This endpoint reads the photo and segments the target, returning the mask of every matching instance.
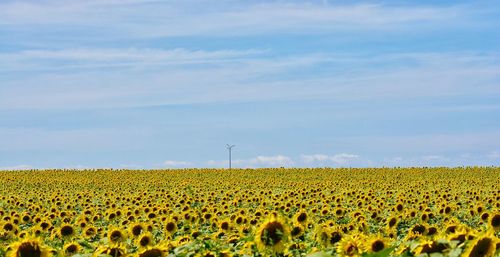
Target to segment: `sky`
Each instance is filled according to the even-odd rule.
[[[233,167],[343,167],[500,165],[500,5],[495,1],[240,1],[226,0],[210,1],[102,0],[72,1],[41,0],[25,1],[0,0],[0,169],[63,168],[118,168],[139,169],[158,168],[227,167],[227,144],[233,144]]]

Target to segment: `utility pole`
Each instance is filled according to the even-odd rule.
[[[236,146],[235,145],[231,145],[227,144],[226,147],[228,149],[229,155],[229,169],[231,169],[231,156],[232,148]]]

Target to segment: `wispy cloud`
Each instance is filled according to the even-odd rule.
[[[193,163],[185,161],[167,160],[163,162],[163,166],[169,168],[182,168],[193,167]]]
[[[425,166],[429,167],[444,166],[450,167],[465,166],[484,166],[499,165],[498,160],[500,160],[500,157],[496,158],[492,157],[493,152],[487,153],[482,153],[472,154],[468,153],[454,154],[445,156],[441,155],[432,155],[414,156],[400,157],[384,158],[384,161],[379,163],[373,166],[387,166],[392,167],[396,166],[405,167],[420,167]]]
[[[173,66],[177,67],[185,65],[216,64],[216,63],[235,62],[242,58],[247,58],[261,54],[266,50],[256,50],[252,49],[242,50],[230,50],[232,49],[211,51],[199,50],[190,50],[182,48],[166,49],[159,49],[147,48],[141,49],[135,48],[87,49],[81,49],[41,50],[25,50],[17,52],[4,53],[0,53],[0,62],[1,72],[14,71],[46,71],[69,70],[89,70],[103,68],[135,69],[147,66]]]
[[[293,165],[293,161],[289,157],[282,155],[278,155],[276,156],[258,156],[249,160],[248,162],[250,165],[263,166],[279,167],[284,166],[291,166]]]
[[[97,26],[104,28],[115,28],[114,33],[129,34],[133,36],[146,36],[150,37],[190,35],[228,35],[262,33],[279,31],[284,32],[328,31],[349,28],[386,30],[401,27],[406,24],[427,22],[441,26],[447,22],[458,21],[471,11],[470,7],[461,5],[451,6],[395,6],[379,4],[316,4],[312,2],[270,2],[266,3],[252,2],[241,2],[237,4],[227,1],[219,1],[215,4],[206,2],[190,1],[174,4],[170,2],[156,1],[125,1],[121,3],[113,1],[90,1],[62,2],[58,1],[28,2],[7,2],[0,4],[1,24],[13,26],[29,24],[46,25],[62,25]],[[132,17],[142,17],[136,20]]]
[[[43,52],[42,56],[52,57],[61,55],[65,58],[86,58],[99,60],[90,63],[90,70],[80,68],[74,71],[60,70],[69,64],[56,64],[49,62],[28,62],[26,66],[8,62],[0,63],[6,69],[14,67],[31,70],[56,68],[54,72],[19,77],[5,81],[0,89],[0,109],[33,108],[85,108],[132,107],[153,105],[259,101],[290,99],[329,99],[333,101],[353,101],[371,98],[384,99],[397,99],[408,96],[414,98],[471,95],[488,95],[500,93],[496,82],[500,77],[497,53],[485,54],[457,53],[451,54],[423,53],[374,56],[370,57],[353,55],[336,56],[332,54],[305,54],[296,56],[278,57],[258,54],[258,50],[239,51],[229,50],[210,51],[166,50],[150,50],[138,50],[122,53],[115,49],[106,54],[110,56],[109,62],[99,58],[99,50],[87,57],[82,54],[73,54],[69,51]],[[155,55],[156,51],[165,57],[174,56],[179,62],[165,60],[169,64],[152,68],[143,65],[151,64],[158,65]],[[182,66],[183,60],[190,62],[204,62],[209,65]],[[329,71],[318,74],[303,72],[320,68]],[[108,65],[127,65],[117,69],[101,69]],[[338,67],[350,67],[350,71],[338,70]],[[136,58],[131,63],[121,58]]]
[[[233,166],[239,168],[248,168],[271,167],[289,167],[294,165],[294,163],[290,157],[282,155],[276,155],[274,156],[258,156],[253,158],[247,159],[238,159],[232,160]],[[208,166],[215,167],[225,167],[228,165],[228,161],[210,160],[207,163]]]
[[[180,63],[188,62],[218,60],[253,55],[264,52],[250,49],[248,50],[222,50],[216,51],[190,50],[182,48],[177,48],[168,50],[147,48],[143,49],[133,48],[118,49],[114,48],[110,49],[83,49],[42,50],[26,50],[16,53],[0,54],[0,58],[10,61],[15,60],[38,60],[42,59],[49,60],[84,61],[110,62],[111,61],[135,61],[152,62],[159,61],[182,62]]]

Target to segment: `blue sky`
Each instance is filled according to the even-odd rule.
[[[0,169],[51,168],[86,168],[99,167],[134,168],[226,167],[226,143],[236,144],[233,154],[234,167],[319,166],[427,166],[500,165],[500,8],[495,1],[159,1],[152,0],[25,1],[1,0],[0,5]]]

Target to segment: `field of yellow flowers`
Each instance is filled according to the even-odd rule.
[[[22,257],[77,256],[149,257],[182,256],[305,256],[313,257],[343,256],[500,256],[500,168],[490,167],[465,168],[394,168],[334,169],[326,168],[304,169],[295,168],[257,169],[111,170],[76,170],[0,171],[0,256]]]

